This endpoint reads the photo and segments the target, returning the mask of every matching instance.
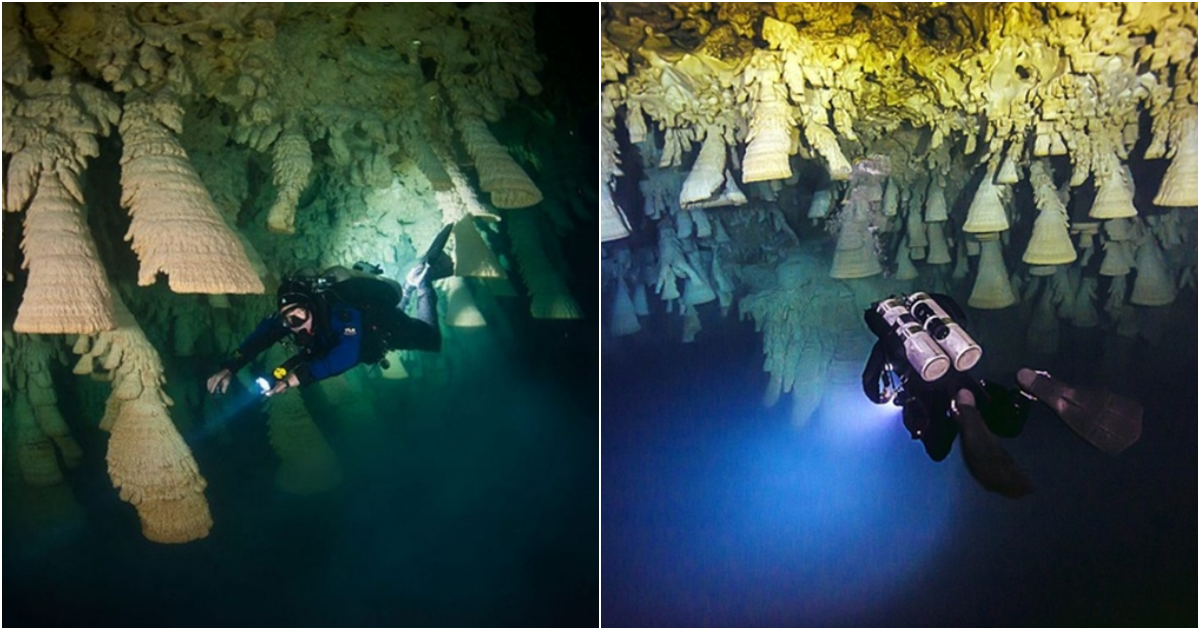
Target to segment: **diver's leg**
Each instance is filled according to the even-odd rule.
[[[437,312],[437,296],[427,279],[414,289],[414,294],[417,300],[416,317],[411,317],[399,308],[394,311],[387,326],[387,350],[409,349],[436,352],[440,351],[442,340]]]
[[[1056,379],[1045,372],[1023,368],[1016,373],[1021,389],[1051,407],[1067,425],[1085,440],[1097,448],[1111,454],[1119,453],[1140,439],[1143,409],[1137,402],[1105,390],[1072,386]]]
[[[1031,484],[1009,455],[990,433],[975,405],[974,395],[967,389],[962,389],[956,395],[952,415],[960,427],[963,457],[970,473],[985,489],[1012,498],[1018,498],[1032,492]]]

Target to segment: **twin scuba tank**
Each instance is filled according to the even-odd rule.
[[[873,304],[868,316],[868,324],[872,313],[886,325],[887,331],[874,330],[878,335],[883,331],[890,340],[881,335],[886,341],[899,342],[909,363],[926,382],[936,381],[946,374],[952,365],[958,372],[964,372],[976,365],[982,355],[982,348],[946,312],[934,299],[924,292],[919,292],[906,297],[893,297]]]

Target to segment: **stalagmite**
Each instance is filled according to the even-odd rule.
[[[897,252],[897,268],[894,276],[896,280],[905,281],[913,280],[919,277],[919,273],[912,261],[910,257],[910,248],[906,237],[902,242]]]
[[[970,307],[982,309],[1003,309],[1016,303],[1016,297],[1012,289],[1004,263],[999,234],[984,234],[977,237],[980,243],[981,251],[976,279],[968,301]]]
[[[236,236],[232,234],[173,133],[181,131],[183,111],[169,93],[154,96],[128,97],[119,128],[125,143],[121,163],[122,204],[128,208],[132,219],[127,236],[140,261],[138,284],[144,286],[153,284],[159,271],[168,274],[170,288],[177,293],[264,293],[264,286],[253,270]]]
[[[939,178],[935,176],[931,179],[926,197],[924,221],[931,224],[948,220],[948,211],[943,187],[939,181]]]

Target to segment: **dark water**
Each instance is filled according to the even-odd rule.
[[[1157,347],[1141,342],[1119,348],[1093,336],[1064,329],[1064,356],[1027,357],[1012,311],[973,314],[995,356],[1033,364],[1038,360],[1081,383],[1108,381],[1145,405],[1143,438],[1119,457],[1107,456],[1080,440],[1046,408],[1036,405],[1021,436],[1001,442],[1033,480],[1035,493],[1017,502],[983,491],[967,473],[956,444],[948,459],[935,464],[907,434],[895,409],[869,405],[856,385],[829,382],[822,407],[803,429],[791,425],[787,401],[764,411],[761,342],[751,325],[719,321],[715,312],[701,312],[706,328],[692,345],[620,339],[602,357],[603,432],[602,439],[602,618],[605,626],[812,625],[949,626],[1195,625],[1197,606],[1197,349],[1195,302],[1167,309],[1167,334]]]
[[[373,415],[348,416],[314,402],[309,406],[342,466],[344,481],[335,491],[307,497],[283,493],[273,484],[277,461],[268,443],[265,418],[252,411],[238,415],[223,430],[191,432],[189,440],[209,485],[206,494],[216,524],[208,538],[184,545],[160,545],[143,539],[134,509],[117,498],[104,471],[102,433],[77,431],[89,456],[67,485],[80,505],[79,518],[35,533],[21,527],[6,487],[3,569],[5,626],[328,626],[593,625],[598,615],[598,451],[594,372],[586,367],[596,363],[590,323],[544,325],[542,348],[513,355],[476,342],[474,355],[443,385],[370,381],[375,389]]]

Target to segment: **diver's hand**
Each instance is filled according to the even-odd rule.
[[[265,393],[265,396],[269,397],[282,392],[289,388],[299,386],[299,381],[295,374],[293,373],[284,378],[279,380],[270,390]]]
[[[424,280],[430,268],[429,264],[424,262],[417,265],[410,270],[406,276],[406,284],[413,287],[419,286]]]
[[[225,394],[232,378],[232,372],[228,369],[223,369],[210,377],[207,382],[207,389],[210,394]]]

